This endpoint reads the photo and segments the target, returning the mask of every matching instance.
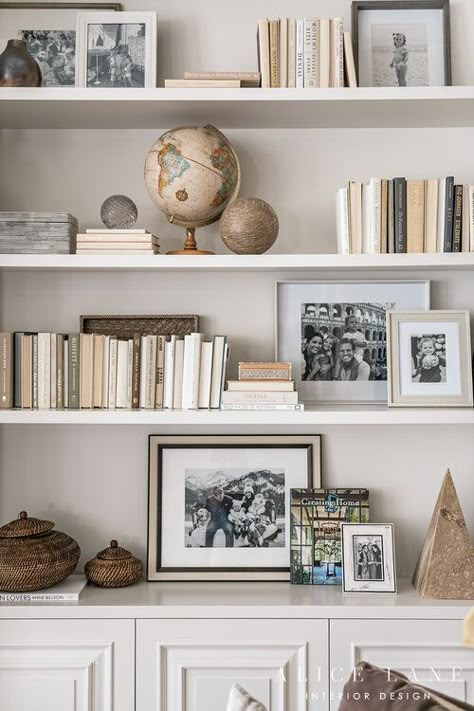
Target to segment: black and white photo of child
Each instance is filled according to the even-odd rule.
[[[39,65],[42,76],[42,86],[46,87],[59,86],[75,86],[76,36],[76,32],[72,30],[20,30],[20,36],[27,45],[29,51]]]
[[[413,86],[429,86],[428,34],[427,25],[420,23],[404,23],[400,24],[372,24],[372,60],[373,86],[389,87],[394,86],[402,87]]]
[[[355,580],[361,581],[369,580],[384,581],[383,564],[383,539],[381,535],[367,536],[353,535],[354,570]]]
[[[209,469],[185,469],[185,547],[222,548],[252,548],[285,547],[285,473],[283,469],[262,470],[234,469],[213,470]]]
[[[412,383],[446,383],[446,334],[439,334],[437,335],[429,335],[411,336]]]
[[[111,24],[88,24],[87,51],[87,86],[116,87],[145,87],[145,23],[131,24]]]

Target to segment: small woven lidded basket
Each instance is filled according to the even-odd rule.
[[[111,588],[122,587],[134,584],[140,579],[143,573],[143,566],[141,561],[133,556],[129,551],[119,546],[117,540],[111,540],[110,547],[106,548],[98,553],[96,557],[85,564],[85,573],[89,581],[100,587]]]
[[[30,517],[22,510],[18,518],[0,528],[0,590],[8,592],[26,592],[50,587],[62,581],[74,571],[80,558],[80,548],[76,541],[65,533],[53,530],[55,524],[50,521]]]

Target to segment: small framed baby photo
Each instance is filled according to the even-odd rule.
[[[156,12],[118,12],[112,15],[100,12],[89,12],[77,14],[77,65],[78,85],[82,87],[95,88],[156,88],[157,40]]]
[[[394,529],[393,524],[342,524],[342,559],[343,593],[396,593],[396,573],[394,535]]]
[[[389,346],[388,379],[388,406],[406,407],[473,407],[473,402],[469,313],[465,311],[432,311],[430,312],[392,312],[387,315],[387,337]]]
[[[451,79],[449,0],[357,0],[352,3],[352,35],[355,59],[358,70],[358,81],[360,87],[397,87],[450,86]]]

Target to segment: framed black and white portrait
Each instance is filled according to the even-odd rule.
[[[295,488],[311,488],[321,486],[320,436],[164,436],[152,435],[149,439],[149,512],[148,535],[148,580],[289,580],[290,536],[290,489]]]
[[[156,12],[121,12],[112,18],[102,13],[78,13],[77,25],[78,45],[78,66],[79,86],[91,88],[152,88],[156,86],[157,37],[156,20]]]
[[[389,405],[401,407],[473,407],[473,402],[469,313],[464,311],[433,311],[426,313],[420,312],[388,314],[388,334],[390,347],[389,370]]]
[[[396,593],[396,572],[394,538],[394,529],[393,524],[342,524],[342,561],[343,593],[361,593],[365,592],[382,593]]]
[[[451,84],[450,35],[449,0],[358,0],[352,3],[352,34],[358,73],[359,86],[390,87],[447,86]]]
[[[429,309],[429,281],[424,281],[389,282],[278,282],[276,289],[276,360],[292,362],[295,385],[302,401],[312,404],[335,402],[344,403],[387,402],[387,355],[386,312],[394,310],[406,310],[406,304],[418,305],[409,308]]]

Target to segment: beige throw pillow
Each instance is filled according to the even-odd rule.
[[[264,706],[250,695],[238,684],[234,684],[231,688],[226,711],[267,711],[266,707]]]

